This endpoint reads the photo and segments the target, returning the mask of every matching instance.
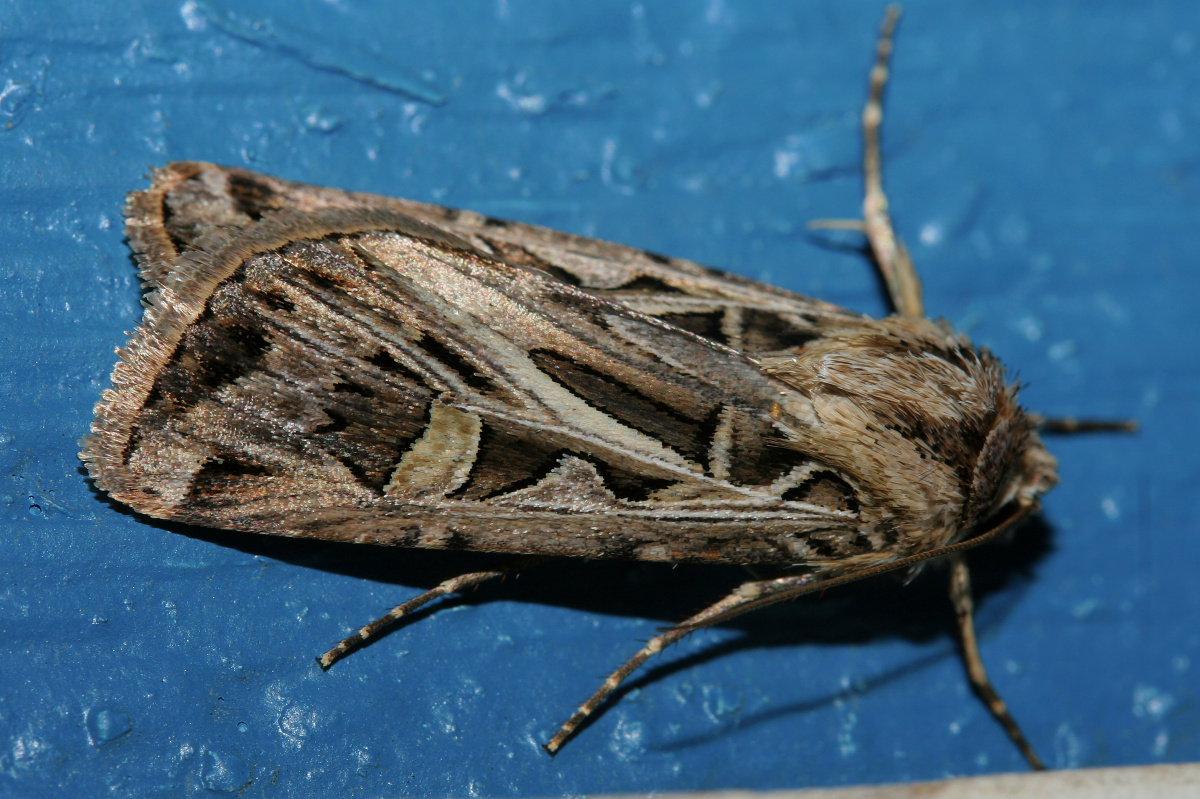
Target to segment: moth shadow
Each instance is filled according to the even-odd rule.
[[[945,639],[945,650],[900,666],[851,688],[738,718],[698,736],[676,741],[665,748],[683,749],[729,733],[730,729],[757,726],[781,717],[806,713],[904,678],[955,654],[956,628],[943,569],[931,564],[907,585],[901,574],[885,575],[737,617],[719,626],[741,634],[693,653],[664,661],[638,672],[577,730],[586,729],[624,696],[672,675],[733,654],[767,648],[860,644],[894,637],[917,643]],[[521,578],[497,580],[435,602],[371,642],[371,646],[431,614],[454,606],[476,605],[499,599],[570,608],[595,614],[660,619],[665,627],[693,615],[751,577],[743,567],[563,559],[521,573]],[[215,544],[301,566],[372,581],[426,590],[451,577],[495,566],[511,556],[367,546],[229,532],[149,520],[156,526]],[[1010,541],[986,545],[969,553],[980,630],[1002,624],[1025,586],[1030,585],[1036,564],[1052,550],[1053,529],[1038,516],[1020,527]],[[630,640],[629,651],[618,654],[611,665],[616,668],[622,655],[632,655],[638,643]],[[1007,590],[1006,602],[988,602],[989,596]],[[412,593],[398,594],[397,602],[412,597]]]
[[[464,594],[443,599],[434,608],[452,603],[474,605],[499,599],[559,606],[604,615],[657,618],[670,625],[689,617],[753,577],[743,566],[680,564],[563,558],[524,572],[521,580],[508,579],[485,583]],[[857,643],[889,635],[900,635],[911,640],[927,640],[953,629],[942,570],[932,564],[907,585],[904,573],[893,573],[840,587],[732,619],[718,626],[754,634],[750,647],[774,638],[780,647],[806,643]],[[371,581],[427,590],[454,576],[494,567],[513,555],[364,545],[206,528],[148,517],[115,500],[91,485],[94,495],[116,512],[171,533],[295,565]],[[1007,588],[1014,580],[1028,580],[1036,563],[1053,550],[1053,530],[1041,516],[1035,516],[1004,540],[968,552],[977,604],[984,605],[989,594]]]
[[[563,559],[523,571],[520,579],[502,579],[481,585],[459,596],[461,604],[475,605],[499,599],[565,607],[603,615],[657,618],[670,625],[694,614],[753,577],[741,566]],[[932,563],[909,583],[904,573],[893,573],[822,592],[729,620],[720,627],[745,631],[757,640],[777,639],[780,647],[806,643],[847,644],[897,634],[912,640],[927,640],[953,629],[953,615],[948,605],[944,571]],[[201,528],[140,517],[156,527],[240,551],[330,573],[411,588],[428,589],[456,575],[494,567],[514,556],[472,552],[455,552],[340,543]],[[1020,527],[1011,540],[981,547],[968,552],[977,604],[986,605],[988,596],[1031,577],[1034,565],[1052,550],[1053,529],[1037,516]]]
[[[671,676],[736,653],[773,648],[801,648],[814,645],[849,646],[897,637],[916,644],[944,639],[946,648],[910,661],[844,689],[782,706],[776,705],[753,714],[740,714],[700,735],[687,737],[654,748],[663,751],[680,750],[721,738],[732,731],[761,725],[782,717],[807,713],[897,682],[951,657],[958,657],[957,630],[944,569],[932,565],[908,583],[897,573],[843,586],[741,616],[718,626],[739,631],[739,635],[685,656],[671,659],[637,673],[613,692],[608,701],[580,725],[576,734],[586,729],[625,696]],[[981,547],[968,554],[976,605],[976,630],[1001,626],[1033,579],[1035,565],[1053,550],[1053,529],[1040,517],[1023,524],[1012,542]],[[666,621],[678,621],[727,592],[747,576],[734,570],[725,591],[707,591],[697,605],[682,609]],[[989,597],[1003,591],[1006,595],[1004,602],[989,602]],[[631,642],[629,656],[637,646]]]

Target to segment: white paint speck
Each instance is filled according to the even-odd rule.
[[[1132,710],[1135,717],[1142,718],[1160,719],[1174,707],[1176,701],[1172,695],[1154,686],[1139,684],[1134,688]]]
[[[800,163],[800,155],[797,151],[788,149],[777,149],[774,154],[774,165],[773,172],[776,177],[782,179],[788,177],[794,167]]]
[[[1077,347],[1076,343],[1072,340],[1067,340],[1054,344],[1049,348],[1047,354],[1051,361],[1063,361],[1075,354]]]
[[[1089,598],[1077,603],[1073,606],[1071,611],[1073,618],[1080,620],[1085,619],[1092,615],[1101,605],[1100,599],[1095,598]]]
[[[1077,768],[1081,762],[1082,748],[1080,740],[1069,725],[1063,724],[1055,731],[1054,746],[1055,755],[1054,766],[1058,768]]]
[[[525,87],[529,77],[527,73],[522,71],[517,73],[510,81],[503,81],[498,84],[495,91],[497,96],[506,102],[514,109],[526,115],[540,115],[546,112],[549,105],[545,95],[530,91]]]
[[[643,749],[646,732],[646,725],[642,722],[630,721],[623,718],[618,724],[609,743],[609,750],[623,760],[627,760]]]
[[[845,758],[853,757],[857,752],[857,745],[855,734],[859,719],[857,713],[851,704],[844,700],[838,700],[835,704],[840,720],[839,728],[837,734],[837,742],[840,754]]]
[[[199,3],[192,0],[188,0],[180,6],[180,14],[183,21],[188,30],[194,32],[203,30],[207,27],[208,22]]]
[[[933,247],[940,244],[944,241],[945,233],[944,228],[940,222],[928,222],[922,226],[917,237],[923,246],[929,247]]]
[[[1111,497],[1106,497],[1100,502],[1101,510],[1110,521],[1116,521],[1120,516],[1120,509],[1116,501]]]
[[[1044,326],[1041,320],[1032,316],[1026,316],[1016,321],[1017,328],[1028,341],[1037,341],[1041,339],[1044,333]]]
[[[710,0],[705,9],[705,22],[708,24],[717,24],[726,21],[728,10],[723,0]]]

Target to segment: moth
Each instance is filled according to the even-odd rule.
[[[150,188],[129,195],[126,229],[146,291],[144,319],[123,349],[80,454],[97,488],[149,517],[233,530],[371,544],[508,553],[509,562],[447,581],[365,627],[319,659],[323,668],[432,599],[555,556],[774,566],[777,576],[748,581],[715,604],[657,636],[605,682],[545,746],[553,754],[623,679],[651,655],[698,628],[811,591],[945,555],[971,681],[1033,765],[1041,765],[986,677],[975,642],[969,574],[960,551],[997,536],[1037,510],[1039,496],[1056,484],[1055,464],[997,359],[942,322],[924,318],[915,270],[891,227],[881,181],[878,135],[895,12],[889,13],[881,36],[864,116],[866,189],[863,220],[839,225],[865,231],[897,312],[879,320],[741,277],[625,246],[422,203],[312,186],[207,163],[177,162],[155,172]]]

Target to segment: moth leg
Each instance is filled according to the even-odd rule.
[[[906,568],[924,560],[949,556],[957,559],[961,551],[994,539],[1038,510],[1037,500],[1024,499],[1019,501],[1010,513],[990,529],[971,539],[868,568],[820,578],[815,573],[805,572],[777,578],[745,582],[724,598],[685,621],[663,631],[605,680],[601,686],[567,721],[543,748],[551,755],[555,754],[577,729],[629,675],[650,657],[692,632],[774,603],[890,571]],[[1006,726],[1018,745],[1036,767],[1041,765],[987,680],[979,657],[974,635],[969,577],[964,564],[960,575],[952,583],[952,594],[959,617],[972,678],[978,675],[987,692],[996,701],[990,707]]]
[[[528,556],[513,559],[500,564],[494,569],[464,574],[447,580],[422,594],[395,607],[383,616],[361,628],[353,634],[316,659],[322,669],[327,670],[337,661],[366,644],[369,640],[421,607],[436,599],[451,593],[456,593],[515,571],[542,563],[550,558],[540,556]]]
[[[870,72],[868,97],[862,113],[864,144],[863,170],[864,174],[863,220],[823,220],[810,223],[811,228],[859,230],[865,234],[895,310],[899,315],[919,318],[924,316],[921,284],[907,248],[895,233],[889,213],[887,198],[883,188],[880,134],[883,118],[883,95],[889,76],[889,61],[893,48],[894,35],[900,14],[899,5],[890,5],[887,10],[877,45],[875,62]]]
[[[553,756],[583,723],[625,679],[648,659],[692,632],[739,614],[771,603],[773,596],[776,601],[791,596],[811,580],[812,575],[807,573],[788,577],[752,581],[742,584],[729,595],[683,622],[665,630],[650,640],[642,649],[608,677],[597,691],[575,711],[554,736],[542,747]]]
[[[865,189],[863,205],[864,231],[897,312],[903,316],[924,317],[921,285],[908,250],[894,231],[882,182],[882,160],[880,142],[880,130],[883,118],[883,94],[889,75],[889,61],[893,48],[893,36],[900,14],[899,6],[893,4],[887,10],[876,51],[876,60],[870,72],[870,91],[862,115],[862,123],[865,143],[863,164]]]
[[[1001,724],[1034,769],[1043,771],[1045,767],[1034,751],[988,678],[979,652],[973,618],[974,609],[969,570],[962,553],[950,556],[950,595],[956,614],[963,654],[970,681],[993,715]]]

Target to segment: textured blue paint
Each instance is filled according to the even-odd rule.
[[[0,794],[180,795],[212,791],[259,795],[535,796],[586,792],[792,786],[925,778],[1023,768],[1014,749],[964,685],[938,580],[902,588],[887,581],[776,609],[695,636],[659,660],[553,761],[536,746],[643,639],[737,583],[739,571],[612,564],[550,566],[452,603],[323,674],[311,657],[354,625],[479,560],[469,557],[288,542],[155,524],[109,504],[84,481],[74,454],[120,342],[139,316],[139,293],[121,233],[120,203],[149,167],[174,159],[211,159],[307,181],[450,204],[680,254],[876,313],[884,306],[862,259],[815,245],[802,228],[808,218],[854,214],[858,200],[856,120],[882,4],[855,0],[820,3],[270,2],[16,2],[0,5],[0,514]],[[903,26],[886,130],[890,196],[926,281],[928,304],[1018,367],[1030,406],[1051,414],[1139,417],[1142,434],[1054,440],[1064,482],[1013,546],[979,552],[982,648],[998,685],[1037,747],[1058,767],[1147,763],[1200,758],[1200,592],[1197,567],[1197,266],[1200,262],[1200,11],[1192,0],[982,3],[911,0]]]

